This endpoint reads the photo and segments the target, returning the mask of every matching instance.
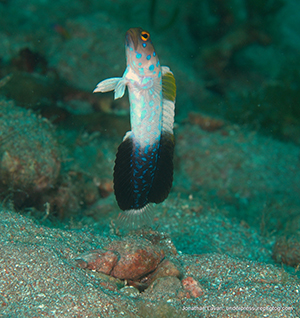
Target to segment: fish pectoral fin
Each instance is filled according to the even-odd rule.
[[[122,77],[118,82],[115,88],[114,93],[114,99],[117,99],[123,97],[123,96],[125,92],[126,84],[126,80]]]
[[[103,93],[115,90],[114,91],[114,99],[116,99],[120,98],[124,95],[126,84],[126,82],[124,78],[122,77],[116,77],[114,78],[110,78],[102,81],[98,83],[96,88],[94,89],[93,93],[101,92],[102,93]]]
[[[93,93],[102,92],[102,93],[111,91],[115,89],[119,82],[122,78],[118,77],[114,77],[116,78],[109,78],[102,81],[98,83],[96,88],[94,89]]]

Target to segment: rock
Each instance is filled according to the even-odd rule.
[[[166,257],[179,255],[178,254],[176,248],[169,235],[163,232],[160,232],[152,230],[153,229],[147,230],[141,229],[136,231],[136,235],[145,239],[149,241],[154,245],[163,250]]]
[[[121,280],[105,274],[100,272],[93,272],[92,275],[98,279],[99,279],[99,285],[102,285],[100,286],[110,290],[116,291],[121,290],[124,286],[124,281]]]
[[[139,295],[140,293],[138,289],[132,286],[126,286],[119,291],[124,295],[131,297],[135,297]]]
[[[150,285],[148,289],[147,288],[145,292],[146,294],[150,293],[160,297],[166,296],[169,298],[175,298],[182,290],[182,286],[180,281],[177,277],[171,276],[167,277],[161,277],[156,279],[154,283]]]
[[[83,254],[75,259],[77,262],[79,267],[88,269],[103,273],[109,275],[116,264],[118,260],[118,258],[117,254],[112,251],[108,251],[106,252],[102,250],[94,250]]]
[[[154,273],[150,276],[148,284],[151,285],[149,284],[153,283],[156,279],[169,276],[180,278],[182,275],[182,274],[178,268],[180,267],[178,266],[177,268],[176,266],[172,261],[165,259],[158,265],[158,266]]]
[[[283,237],[278,238],[274,246],[272,256],[274,260],[278,263],[283,263],[287,265],[295,267],[299,265],[300,263],[300,243],[299,236],[295,235],[290,236],[292,237],[287,238]]]
[[[174,307],[166,301],[161,299],[154,302],[147,301],[143,302],[142,301],[138,302],[137,303],[139,317],[148,318],[179,318],[194,317],[190,315],[189,314],[189,317],[187,311],[182,310],[182,306],[181,304],[181,308],[176,308]]]
[[[204,290],[203,289],[200,285],[198,281],[191,277],[186,277],[186,278],[182,280],[182,284],[183,288],[189,292],[192,297],[196,298],[204,294]]]
[[[0,125],[1,129],[0,140],[0,191],[10,191],[19,192],[20,200],[22,204],[21,192],[23,192],[24,200],[31,196],[38,195],[44,191],[54,187],[60,172],[61,162],[60,157],[60,153],[57,141],[53,136],[53,128],[48,120],[39,118],[31,112],[15,106],[10,102],[0,101]]]
[[[75,259],[79,267],[107,274],[122,280],[126,280],[126,284],[135,288],[140,291],[143,291],[159,279],[167,277],[176,277],[176,280],[182,277],[181,267],[175,258],[171,260],[165,258],[164,260],[165,254],[159,243],[157,246],[147,240],[136,237],[131,237],[124,240],[120,240],[114,241],[109,244],[103,249],[98,249],[90,251],[81,255]]]
[[[156,269],[158,265],[164,257],[163,251],[154,247],[150,242],[140,239],[128,239],[121,241],[114,241],[107,246],[106,246],[105,250],[96,250],[85,253],[75,259],[80,267],[105,273],[117,278],[132,281],[136,281],[145,276]]]
[[[131,280],[135,281],[155,270],[163,258],[164,254],[162,250],[156,248],[149,242],[145,240],[139,239],[128,239],[125,241],[114,241],[106,248],[118,253],[120,257],[116,265],[113,269],[111,273],[112,276],[122,279]]]

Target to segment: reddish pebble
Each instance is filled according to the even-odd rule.
[[[79,267],[97,271],[109,275],[116,264],[118,260],[118,256],[112,251],[107,251],[105,252],[101,250],[94,250],[89,252],[88,252],[76,258]]]
[[[149,273],[155,270],[163,258],[164,254],[162,250],[158,249],[152,244],[147,241],[134,239],[136,240],[116,241],[112,242],[108,247],[109,249],[117,252],[121,256],[118,262],[111,273],[112,276],[122,279],[131,280],[137,280]]]
[[[164,254],[162,250],[156,247],[151,243],[149,241],[136,239],[129,239],[125,241],[114,241],[107,246],[106,245],[105,251],[101,250],[94,250],[81,255],[75,259],[81,268],[93,270],[107,274],[117,278],[135,281],[145,276],[156,269],[158,265],[164,257]]]
[[[188,291],[192,297],[196,298],[204,294],[204,292],[200,285],[198,281],[197,281],[191,277],[186,277],[186,278],[182,280],[182,284],[184,288],[184,289]]]

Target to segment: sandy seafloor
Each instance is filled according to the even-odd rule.
[[[1,168],[10,163],[8,155],[14,151],[15,158],[38,162],[41,166],[38,176],[48,176],[33,189],[30,182],[37,183],[34,175],[24,178],[2,176],[2,180],[10,180],[10,187],[1,187],[0,230],[0,317],[300,317],[300,284],[299,275],[300,253],[300,139],[299,118],[287,117],[277,134],[231,119],[245,112],[244,106],[252,102],[241,98],[245,91],[256,90],[258,86],[276,85],[286,60],[293,61],[300,48],[297,1],[288,1],[275,19],[282,38],[262,46],[246,46],[236,60],[246,59],[253,69],[228,80],[231,84],[225,87],[226,76],[217,86],[224,86],[231,104],[227,109],[222,96],[216,95],[208,87],[205,72],[191,57],[198,49],[185,23],[189,10],[179,2],[164,1],[158,6],[154,1],[134,3],[127,1],[61,1],[55,4],[50,1],[0,1],[0,78],[10,74],[11,78],[1,89],[0,144]],[[99,81],[108,77],[121,76],[125,65],[123,38],[127,28],[144,24],[150,31],[162,64],[170,67],[175,75],[177,86],[175,129],[174,183],[168,199],[154,208],[152,230],[170,238],[169,243],[175,246],[183,277],[193,277],[201,286],[203,293],[197,297],[185,293],[180,280],[165,279],[141,292],[129,292],[95,273],[77,268],[75,257],[89,250],[103,247],[114,239],[143,237],[142,232],[115,231],[113,225],[120,211],[111,190],[93,194],[101,179],[110,185],[116,149],[129,126],[127,95],[119,104],[105,106],[113,97],[108,94],[97,110],[95,99],[104,97],[89,94]],[[47,62],[46,71],[41,71],[41,65],[30,60],[15,59],[23,48],[38,52]],[[204,114],[211,125],[216,117],[222,124],[220,128],[203,128],[196,119]],[[29,200],[19,197],[21,180],[29,180],[28,191],[33,193]],[[65,94],[57,87],[47,95],[57,78],[73,90]],[[45,202],[54,202],[56,206],[49,215],[41,208]],[[246,0],[233,2],[243,18]],[[164,28],[160,28],[170,17],[180,7],[177,19]],[[152,22],[150,4],[158,18]],[[98,126],[93,118],[105,118]],[[42,90],[38,90],[38,83],[46,83]],[[188,1],[191,7],[198,1]],[[80,192],[85,192],[83,200]]]

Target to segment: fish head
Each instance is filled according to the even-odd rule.
[[[132,28],[126,31],[125,42],[127,65],[129,65],[138,76],[156,77],[161,75],[161,69],[160,64],[150,37],[150,33],[140,28]]]

